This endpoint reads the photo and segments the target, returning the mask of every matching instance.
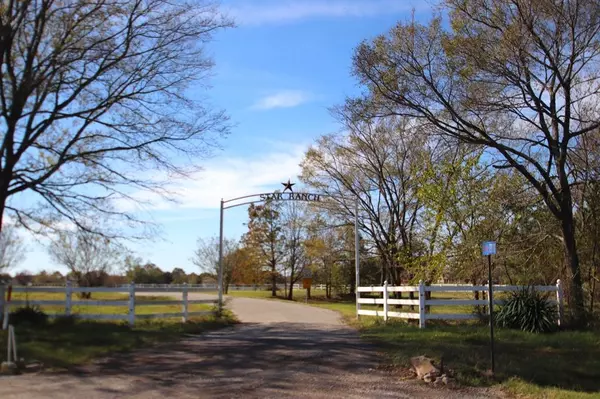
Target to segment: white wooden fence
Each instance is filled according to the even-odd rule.
[[[65,313],[48,314],[49,317],[66,316],[73,315],[80,319],[111,320],[127,320],[132,327],[137,319],[170,318],[181,317],[183,322],[187,321],[189,317],[202,316],[212,314],[212,311],[200,311],[192,312],[188,310],[190,304],[215,304],[217,299],[188,300],[188,292],[206,291],[206,289],[188,287],[184,284],[180,287],[142,288],[132,284],[125,287],[74,287],[68,282],[64,287],[35,287],[17,286],[12,289],[13,293],[19,292],[26,293],[65,293],[65,300],[12,300],[6,303],[6,286],[0,284],[0,319],[10,313],[10,308],[28,305],[51,306],[65,306]],[[75,314],[72,312],[73,306],[123,306],[128,308],[127,314],[88,314],[79,313]],[[128,299],[120,301],[114,300],[73,300],[72,295],[80,292],[93,293],[128,293]],[[183,311],[175,313],[135,314],[136,307],[152,305],[181,305]],[[142,295],[136,298],[136,294],[144,292],[174,292],[181,293],[181,299],[167,300],[144,300]]]
[[[217,291],[218,287],[217,284],[138,284],[135,284],[136,289],[142,288],[163,289],[161,288],[177,289],[181,290],[185,286],[187,286],[188,290],[211,291]],[[252,285],[248,284],[231,284],[227,287],[229,291],[259,291],[263,290],[267,291],[271,290],[271,285],[269,284]],[[64,284],[53,283],[41,284],[32,283],[31,287],[64,287]],[[311,288],[314,290],[326,290],[326,284],[313,284]],[[303,288],[301,283],[297,283],[293,285],[294,290],[299,290]],[[277,289],[282,290],[287,286],[284,284],[277,284]],[[122,285],[116,285],[115,288],[121,287],[122,288],[128,288],[130,284],[124,284]],[[73,287],[77,286],[74,282]],[[346,287],[348,290],[350,287]]]
[[[418,286],[389,286],[386,281],[383,286],[358,287],[357,304],[357,316],[363,315],[370,316],[381,316],[386,322],[389,317],[395,318],[412,319],[419,320],[419,328],[425,328],[427,320],[463,320],[478,319],[479,315],[472,313],[426,313],[426,306],[448,306],[481,305],[490,307],[488,285],[475,286],[471,285],[425,285],[421,280]],[[476,292],[474,291],[484,292],[488,294],[486,299],[427,299],[427,292]],[[555,286],[533,286],[535,290],[543,292],[556,292],[557,320],[559,327],[563,318],[563,289],[560,279]],[[493,285],[493,293],[515,291],[525,288],[524,286]],[[402,299],[390,298],[389,294],[395,292],[411,292],[419,294],[416,299]],[[390,305],[405,305],[417,307],[419,312],[392,311],[388,310]],[[382,298],[361,298],[359,293],[381,293]],[[361,309],[361,304],[376,305],[382,305],[382,310],[373,310]],[[494,297],[494,305],[499,305],[504,300]]]
[[[227,287],[229,291],[268,291],[272,289],[270,284],[253,285],[231,284]],[[169,288],[182,287],[184,284],[136,284],[136,287],[145,288],[162,288],[164,287]],[[219,287],[215,284],[189,284],[188,288],[198,288],[207,291],[216,291]],[[313,284],[311,288],[314,290],[326,290],[326,284]],[[292,285],[295,290],[303,289],[302,284],[298,283]],[[277,289],[282,290],[287,286],[283,284],[277,284]]]

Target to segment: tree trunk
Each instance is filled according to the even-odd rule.
[[[7,197],[3,194],[0,194],[0,233],[2,230],[4,217],[4,213],[6,204]],[[0,193],[4,193],[9,190],[8,189],[8,185],[7,184],[5,188],[3,182],[1,182],[0,187]]]
[[[570,289],[572,322],[575,327],[583,327],[586,322],[586,315],[584,301],[584,294],[579,259],[577,252],[575,233],[575,227],[573,221],[573,216],[572,207],[563,207],[562,229],[565,251],[565,261],[571,272],[571,285]]]
[[[290,300],[294,299],[293,298],[293,284],[291,280],[290,281],[289,290],[287,299]]]
[[[271,266],[272,288],[271,286],[272,293],[272,297],[276,297],[277,292],[276,279],[276,266],[277,265],[273,264]]]

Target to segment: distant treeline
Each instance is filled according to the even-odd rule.
[[[212,283],[216,282],[215,277],[208,273],[186,273],[182,268],[175,268],[171,271],[164,271],[157,266],[151,263],[143,265],[138,265],[120,274],[111,274],[103,272],[91,272],[82,277],[87,281],[87,286],[110,286],[126,284],[133,281],[139,284],[181,284],[185,283],[192,284]],[[26,285],[31,284],[35,285],[48,284],[64,284],[67,280],[76,281],[81,280],[80,276],[76,276],[72,273],[63,274],[58,271],[47,271],[43,270],[38,273],[33,273],[26,271],[21,271],[14,274],[6,273],[0,274],[0,283],[11,283],[15,285]]]

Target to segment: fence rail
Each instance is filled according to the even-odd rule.
[[[190,304],[216,304],[217,299],[188,300],[188,292],[207,291],[196,287],[190,287],[185,284],[177,287],[168,287],[158,288],[140,287],[135,284],[118,287],[75,287],[68,283],[61,287],[33,287],[17,286],[12,288],[12,292],[39,293],[65,293],[65,300],[16,300],[7,302],[6,286],[0,284],[0,319],[6,320],[11,307],[30,305],[49,306],[65,306],[64,313],[49,314],[48,317],[72,316],[74,306],[120,306],[127,307],[127,314],[76,314],[76,318],[85,319],[108,320],[127,320],[132,327],[137,319],[166,318],[180,317],[184,323],[191,317],[208,315],[214,313],[210,311],[202,311],[192,312],[188,310]],[[124,293],[128,294],[128,300],[72,300],[72,294],[82,292]],[[135,314],[136,308],[143,306],[151,306],[154,305],[182,305],[182,311],[174,313]],[[144,292],[181,292],[181,300],[171,300],[153,301],[145,300],[141,297],[136,298],[136,293]]]
[[[427,308],[434,306],[487,306],[489,314],[490,303],[489,298],[489,287],[485,285],[478,286],[468,285],[425,285],[421,280],[418,286],[389,286],[386,281],[383,286],[357,287],[358,293],[356,303],[357,315],[374,316],[383,317],[386,322],[390,318],[418,319],[420,328],[425,328],[427,320],[471,320],[480,318],[477,314],[469,313],[428,313]],[[533,289],[542,292],[556,292],[556,299],[549,299],[557,304],[557,322],[560,327],[563,317],[563,289],[560,279],[554,286],[534,286]],[[432,292],[485,292],[488,299],[430,299],[427,294]],[[525,286],[507,285],[493,285],[493,292],[511,292],[525,288]],[[390,298],[390,293],[402,292],[417,293],[417,298],[405,299]],[[389,305],[404,305],[418,308],[418,311],[409,312],[401,311],[390,311]],[[382,310],[361,309],[361,304],[382,306]],[[370,293],[381,294],[382,298],[375,298],[371,297],[361,298],[360,293]],[[494,298],[493,305],[502,304],[502,299]]]
[[[147,289],[153,291],[166,289],[172,292],[180,291],[186,284],[139,284],[135,284],[138,292],[143,289]],[[271,284],[260,284],[256,285],[244,284],[231,284],[227,287],[229,291],[248,291],[271,290]],[[217,284],[187,284],[187,287],[190,292],[217,291],[218,287]],[[34,283],[30,285],[30,290],[37,288],[50,288],[55,291],[42,291],[45,292],[60,292],[64,291],[64,284],[56,284],[50,283],[46,284]],[[120,292],[124,288],[128,288],[130,284],[123,284],[112,287],[102,287],[102,289],[115,289],[112,292]],[[326,290],[326,284],[313,284],[311,289],[322,290]],[[86,292],[98,292],[93,290],[98,287],[90,288],[80,287]],[[302,284],[298,283],[292,285],[295,290],[302,289]],[[280,290],[286,288],[286,284],[277,284],[277,289]],[[73,289],[78,288],[76,284],[72,283]],[[110,292],[112,291],[98,291],[101,292]],[[346,289],[351,288],[347,285]]]

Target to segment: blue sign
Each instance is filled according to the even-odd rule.
[[[483,256],[494,255],[496,254],[496,242],[494,241],[487,241],[482,243],[482,254]]]

